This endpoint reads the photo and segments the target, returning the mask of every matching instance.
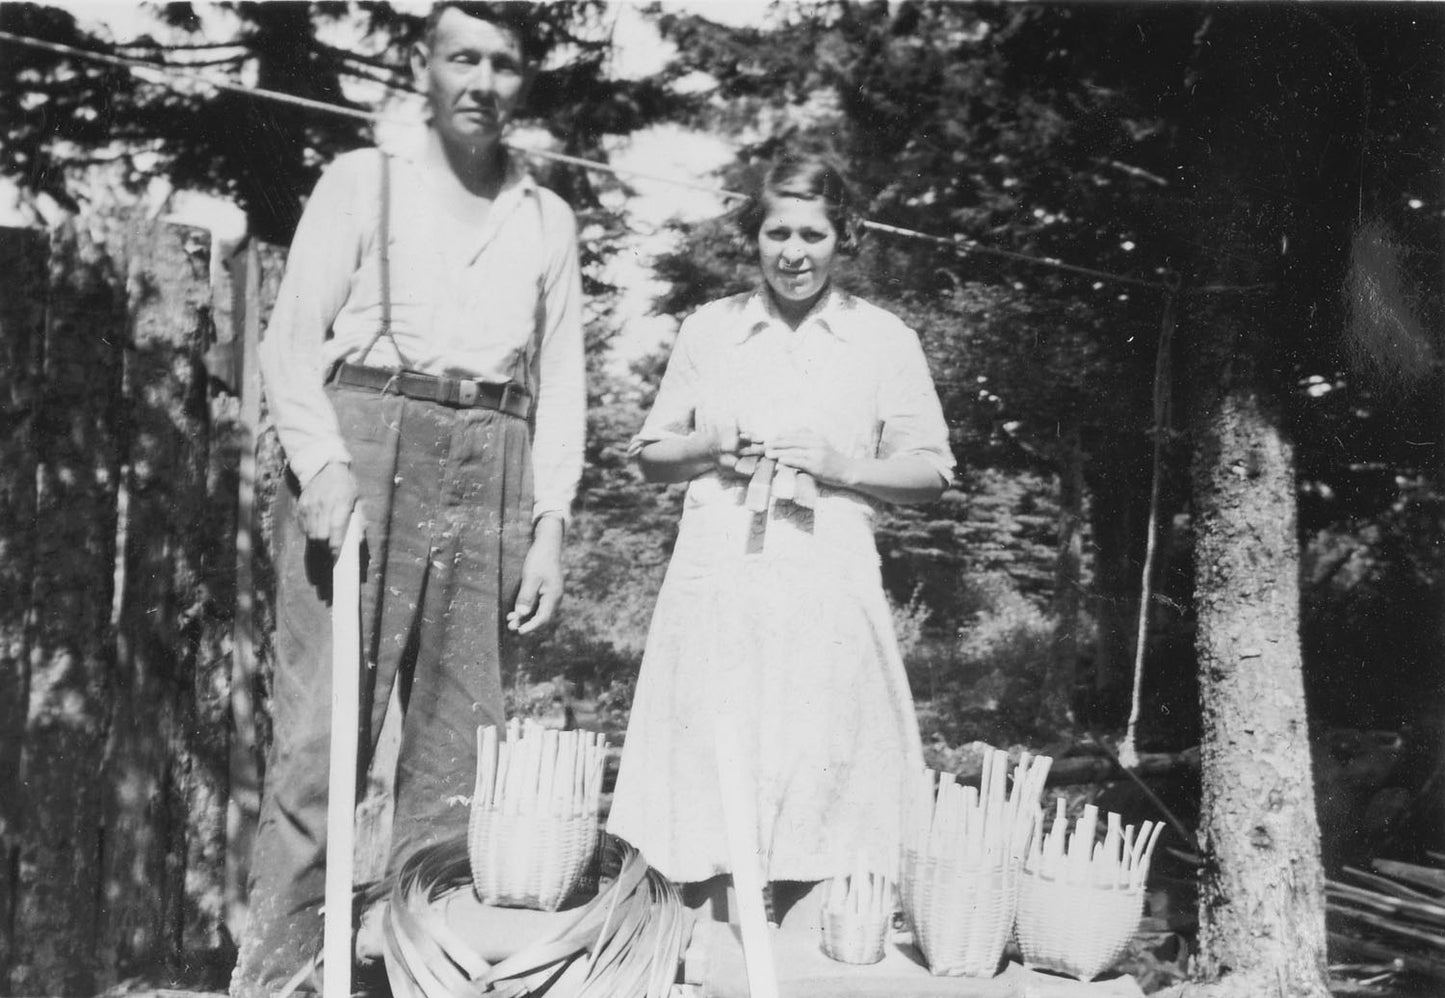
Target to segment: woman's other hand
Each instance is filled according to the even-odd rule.
[[[778,433],[768,441],[763,451],[765,456],[800,471],[806,472],[821,483],[837,487],[852,487],[851,461],[835,448],[820,434],[810,429],[803,428]]]

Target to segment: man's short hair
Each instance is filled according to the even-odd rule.
[[[524,57],[529,64],[534,64],[542,57],[544,46],[538,23],[533,11],[534,4],[524,0],[440,0],[434,3],[424,22],[421,39],[429,48],[433,43],[437,26],[446,9],[454,8],[464,15],[488,22],[512,33],[518,40]]]

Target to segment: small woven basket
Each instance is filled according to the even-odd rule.
[[[1016,934],[1026,966],[1065,973],[1087,983],[1109,968],[1121,956],[1136,933],[1141,918],[1144,887],[1112,887],[1063,883],[1026,870],[1020,876]]]
[[[821,948],[825,955],[838,962],[861,965],[876,963],[883,959],[888,934],[892,921],[891,913],[883,916],[825,909],[823,913]]]
[[[598,842],[598,826],[595,814],[584,813],[566,817],[523,813],[508,814],[494,808],[472,807],[468,833],[468,850],[475,892],[482,903],[498,906],[554,911],[581,886],[592,865]]]
[[[915,943],[922,953],[932,974],[939,976],[993,977],[996,973],[1014,921],[1019,873],[1017,864],[1011,860],[1002,866],[966,866],[919,856],[913,849],[905,851],[902,890],[904,909],[913,930]]]

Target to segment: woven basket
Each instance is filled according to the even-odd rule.
[[[1138,930],[1143,904],[1143,887],[1119,888],[1065,883],[1025,871],[1020,878],[1016,933],[1025,963],[1032,967],[1061,972],[1087,982],[1109,968],[1120,957]]]
[[[492,808],[474,807],[471,813],[468,835],[468,849],[475,893],[484,904],[554,911],[581,886],[590,869],[597,849],[598,827],[595,815],[581,814],[568,817],[504,813]]]
[[[913,849],[905,852],[902,886],[903,904],[917,944],[934,976],[994,977],[1012,929],[1016,906],[1019,872],[1014,861],[1003,867],[967,867],[920,857]]]
[[[851,964],[871,964],[883,959],[888,934],[892,921],[891,914],[880,916],[825,909],[822,920],[822,952],[834,961]]]

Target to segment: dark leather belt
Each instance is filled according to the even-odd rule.
[[[532,399],[525,389],[514,383],[492,383],[463,379],[440,377],[411,372],[399,372],[345,363],[341,363],[332,378],[334,384],[384,393],[390,392],[411,398],[459,408],[483,407],[526,420],[530,417]]]

